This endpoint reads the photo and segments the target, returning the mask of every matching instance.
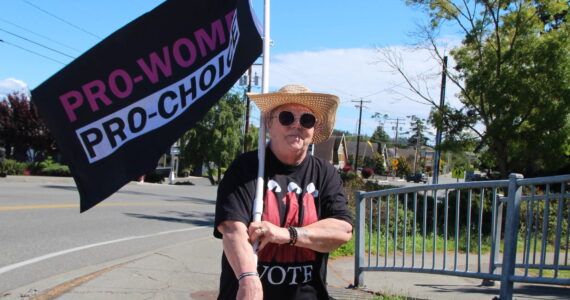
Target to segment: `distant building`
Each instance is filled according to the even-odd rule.
[[[346,166],[348,157],[346,149],[346,142],[344,134],[339,135],[332,135],[327,141],[314,145],[313,151],[313,155],[320,158],[324,159],[330,162],[335,168],[340,169],[344,168]]]

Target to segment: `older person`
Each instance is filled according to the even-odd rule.
[[[333,95],[312,93],[308,88],[297,85],[288,85],[274,93],[249,95],[264,115],[271,140],[266,150],[264,208],[261,222],[252,222],[258,162],[257,152],[248,152],[237,158],[228,169],[218,189],[214,236],[223,239],[222,269],[219,299],[328,299],[326,280],[328,253],[349,240],[352,234],[352,221],[339,175],[330,163],[307,153],[310,144],[326,141],[332,133],[339,99]],[[254,259],[252,244],[259,240],[258,263]]]

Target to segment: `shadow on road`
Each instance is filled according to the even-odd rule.
[[[568,296],[570,293],[570,288],[541,285],[523,284],[515,284],[514,291],[514,298],[521,297],[528,299],[569,299]],[[474,293],[481,294],[498,295],[500,287],[492,288],[480,286],[478,287],[465,285],[464,288],[463,287],[456,285],[426,284],[416,284],[416,286],[427,287],[440,291],[442,293],[463,293],[470,294]],[[544,296],[548,294],[548,298]]]
[[[165,201],[170,202],[186,203],[197,204],[211,204],[211,205],[215,204],[216,201],[214,200],[197,198],[189,197],[178,197],[175,199],[165,199]]]
[[[76,186],[62,185],[42,185],[42,187],[47,188],[54,189],[58,189],[72,191],[77,191],[77,187]]]
[[[199,226],[213,226],[214,222],[214,213],[186,213],[173,211],[169,211],[165,214],[175,214],[178,216],[176,217],[161,216],[141,214],[129,213],[125,213],[126,216],[144,219],[155,220],[169,222],[188,224]]]

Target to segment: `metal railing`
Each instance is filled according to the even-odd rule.
[[[560,276],[560,270],[570,270],[570,194],[567,190],[570,175],[523,179],[521,175],[511,174],[508,180],[503,180],[417,186],[368,192],[358,192],[356,199],[356,216],[355,286],[364,286],[364,271],[383,271],[416,272],[480,278],[486,286],[500,280],[500,299],[512,299],[514,282],[570,285],[570,275]]]

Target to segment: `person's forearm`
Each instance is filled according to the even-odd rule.
[[[334,250],[344,243],[348,242],[352,236],[352,227],[348,222],[331,218],[327,218],[303,227],[296,227],[297,233],[297,239],[296,246],[301,247],[308,248],[319,252],[326,253]]]
[[[236,277],[245,272],[257,272],[257,268],[253,253],[253,249],[251,245],[248,241],[248,237],[245,225],[243,225],[243,228],[237,227],[225,226],[223,234],[223,246],[225,254],[233,270]]]

